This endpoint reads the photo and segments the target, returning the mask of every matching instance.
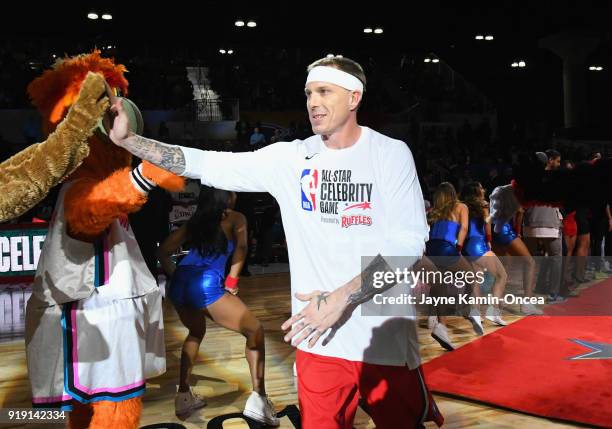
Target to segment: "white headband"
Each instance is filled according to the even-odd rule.
[[[348,73],[333,67],[325,66],[315,66],[309,73],[305,84],[312,82],[326,82],[331,83],[352,91],[357,91],[363,94],[363,84],[358,78]]]

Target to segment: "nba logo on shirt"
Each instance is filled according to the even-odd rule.
[[[318,170],[314,169],[304,169],[301,175],[300,183],[301,187],[301,199],[302,209],[306,211],[316,211],[316,192],[318,184]]]

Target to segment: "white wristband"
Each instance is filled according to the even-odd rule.
[[[144,177],[142,173],[142,162],[137,167],[132,170],[131,174],[131,178],[132,182],[137,189],[144,194],[148,194],[156,185],[154,182]]]

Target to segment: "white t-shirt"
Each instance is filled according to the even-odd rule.
[[[295,292],[307,293],[317,290],[330,292],[347,283],[362,271],[362,257],[380,255],[387,256],[422,256],[428,235],[423,199],[412,155],[406,144],[362,126],[358,142],[348,148],[337,150],[327,148],[319,135],[307,139],[276,143],[254,152],[238,153],[209,152],[182,147],[186,160],[185,176],[200,179],[203,184],[226,190],[271,193],[279,203],[289,251],[293,315],[307,305],[294,297]],[[348,321],[337,330],[333,339],[323,347],[321,338],[315,347],[309,349],[305,342],[298,347],[302,350],[321,355],[379,364],[417,367],[420,363],[414,316],[362,316],[359,305]]]
[[[559,228],[537,227],[533,227],[525,226],[523,229],[523,234],[525,237],[536,238],[555,238],[555,239],[560,237],[560,232]]]

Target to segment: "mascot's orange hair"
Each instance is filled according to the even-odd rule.
[[[67,180],[75,181],[66,195],[65,214],[70,233],[75,237],[90,241],[96,238],[115,218],[124,217],[129,213],[136,211],[146,202],[146,197],[133,186],[129,174],[131,170],[131,154],[123,149],[113,144],[107,139],[95,135],[89,139],[90,153],[83,163]],[[89,71],[101,73],[114,91],[121,90],[123,94],[127,93],[128,83],[123,74],[126,70],[125,66],[116,64],[110,59],[101,57],[100,51],[96,50],[91,53],[58,60],[51,70],[46,71],[28,86],[28,91],[33,103],[43,115],[45,130],[49,133],[64,116],[71,104],[75,101],[82,83]],[[184,179],[144,161],[143,174],[159,186],[171,191],[177,191],[184,188]]]
[[[116,219],[125,219],[128,213],[139,210],[147,200],[147,196],[135,188],[131,180],[131,155],[105,138],[95,135],[89,138],[90,153],[81,165],[67,180],[72,182],[64,201],[64,213],[69,233],[75,238],[86,241],[94,241]],[[28,86],[28,91],[33,103],[43,115],[45,132],[51,132],[64,116],[76,99],[83,81],[89,71],[101,73],[114,91],[121,90],[125,96],[129,84],[123,75],[127,68],[101,56],[98,50],[91,53],[58,60],[51,69],[45,72]],[[102,401],[91,404],[75,403],[70,422],[71,428],[103,428],[128,429],[137,428],[142,406],[140,396],[118,402]],[[173,191],[184,189],[184,179],[144,161],[143,175],[161,187]]]
[[[79,93],[82,84],[88,72],[94,72],[102,74],[109,85],[122,91],[123,95],[127,95],[128,87],[128,82],[123,75],[128,70],[122,65],[116,65],[111,59],[102,58],[99,50],[95,50],[90,54],[85,54],[70,58],[58,59],[51,70],[46,71],[28,85],[27,91],[33,104],[40,112],[45,120],[44,126],[45,133],[50,133],[65,115],[68,109],[75,101]]]

